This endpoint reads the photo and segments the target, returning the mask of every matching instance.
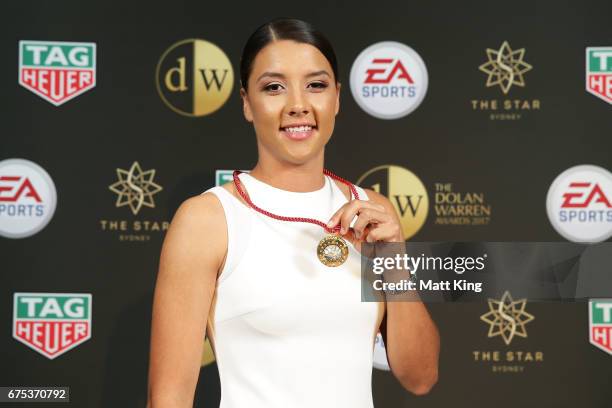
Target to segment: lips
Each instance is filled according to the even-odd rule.
[[[317,128],[315,126],[307,124],[302,124],[298,125],[293,125],[285,127],[281,127],[281,133],[285,136],[292,140],[296,140],[297,141],[306,139],[313,135]]]

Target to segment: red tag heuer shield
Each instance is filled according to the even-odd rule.
[[[612,47],[586,47],[586,88],[588,92],[611,104],[612,104]]]
[[[56,293],[14,293],[14,302],[13,337],[24,344],[50,359],[54,359],[91,338],[92,294]]]
[[[94,87],[96,83],[96,43],[33,41],[24,40],[19,42],[19,84],[56,106],[60,105]]]
[[[612,355],[612,299],[591,299],[589,302],[589,335],[590,343],[604,351]]]

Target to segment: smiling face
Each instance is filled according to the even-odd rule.
[[[339,98],[340,84],[337,84],[331,65],[324,55],[314,46],[289,40],[273,41],[263,48],[254,59],[248,82],[248,91],[241,89],[245,119],[254,124],[261,159],[270,156],[277,160],[294,164],[302,164],[322,155],[324,146],[330,138],[333,131],[336,115],[339,109]]]

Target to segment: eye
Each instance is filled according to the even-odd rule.
[[[309,86],[315,89],[320,90],[324,89],[328,87],[328,84],[325,82],[321,81],[317,81],[309,84]]]
[[[271,83],[263,87],[263,91],[274,92],[272,93],[280,91],[282,89],[282,85],[278,83]]]

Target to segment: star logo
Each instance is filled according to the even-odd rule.
[[[153,181],[156,172],[154,169],[143,171],[138,162],[134,162],[128,171],[120,168],[116,169],[118,181],[108,187],[118,195],[116,203],[116,207],[122,207],[128,205],[135,216],[143,206],[155,208],[155,204],[152,196],[162,190],[162,187]]]
[[[523,74],[531,70],[533,67],[524,61],[525,49],[512,50],[508,42],[504,41],[499,50],[487,48],[486,53],[489,61],[479,66],[479,70],[488,75],[486,86],[489,87],[499,85],[503,93],[507,94],[513,85],[524,87],[525,85]]]
[[[490,325],[488,335],[489,338],[498,336],[502,337],[506,345],[509,345],[515,336],[526,338],[527,334],[525,326],[528,322],[532,321],[535,317],[525,311],[526,303],[526,299],[522,299],[514,301],[510,293],[506,291],[500,300],[488,299],[489,311],[479,318]]]

